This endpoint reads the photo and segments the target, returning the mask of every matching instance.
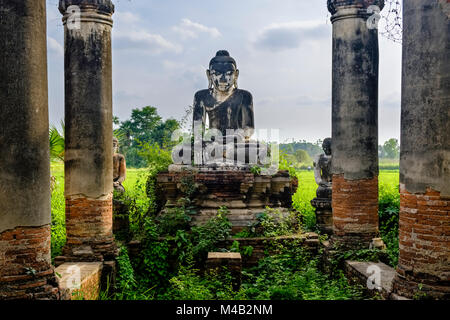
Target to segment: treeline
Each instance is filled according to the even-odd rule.
[[[324,153],[322,147],[323,140],[318,140],[314,143],[308,142],[304,140],[300,141],[296,141],[289,143],[280,144],[280,150],[285,154],[285,158],[296,167],[299,168],[306,169],[313,166],[313,162],[317,155]],[[379,158],[384,161],[380,161],[380,168],[393,169],[398,168],[398,162],[400,150],[400,146],[398,140],[394,138],[391,138],[382,145],[378,145]]]

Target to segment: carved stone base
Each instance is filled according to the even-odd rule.
[[[178,201],[185,196],[185,188],[188,181],[195,186],[196,190],[191,199],[196,207],[198,213],[193,218],[192,223],[198,226],[217,214],[219,207],[226,206],[230,212],[228,217],[233,227],[233,232],[237,232],[257,221],[256,216],[265,210],[266,206],[279,209],[285,212],[292,206],[292,195],[296,191],[298,182],[296,177],[292,178],[287,171],[281,171],[272,176],[262,176],[251,173],[249,169],[243,169],[231,171],[219,170],[209,170],[205,171],[197,168],[193,170],[182,170],[175,172],[162,172],[157,177],[157,189],[158,195],[162,200],[162,212],[169,208],[177,206]]]
[[[320,231],[325,234],[331,235],[333,232],[333,224],[332,207],[332,203],[331,199],[327,198],[315,198],[311,201],[311,205],[315,208],[317,225]]]

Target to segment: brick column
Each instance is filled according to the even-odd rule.
[[[65,187],[67,243],[63,250],[64,259],[59,258],[57,263],[68,261],[96,261],[111,260],[115,253],[115,248],[112,230],[113,155],[112,136],[112,76],[111,41],[112,15],[115,7],[110,0],[60,0],[59,8],[63,18],[65,34],[65,136],[66,140],[65,155]]]
[[[396,277],[394,281],[394,290],[400,295],[412,298],[417,297],[450,298],[450,112],[450,75],[449,71],[450,61],[450,3],[445,0],[409,0],[404,3],[402,98],[400,184],[401,201],[399,238],[400,254]]]
[[[379,60],[378,45],[378,30],[367,27],[367,20],[372,14],[367,10],[370,5],[376,5],[382,10],[385,1],[379,0],[328,0],[328,8],[332,15],[333,33],[332,101],[332,129],[333,149],[332,156],[333,186],[332,196],[333,218],[333,240],[346,247],[361,248],[368,248],[372,239],[378,235],[378,64]]]
[[[0,7],[0,111],[0,182],[0,299],[51,299],[58,298],[58,292],[50,255],[50,224],[51,220],[50,197],[50,167],[48,133],[47,65],[46,46],[46,0],[0,0]]]

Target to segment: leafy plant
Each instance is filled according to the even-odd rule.
[[[64,161],[65,141],[64,132],[65,130],[65,126],[63,121],[61,121],[62,133],[59,132],[57,128],[53,125],[49,128],[49,134],[50,158],[53,160],[57,160]]]
[[[257,176],[261,175],[261,171],[262,171],[261,167],[257,166],[252,166],[250,169],[251,173],[252,173]]]
[[[192,227],[191,232],[192,241],[193,245],[193,255],[195,259],[200,261],[205,260],[208,252],[213,251],[217,243],[228,238],[230,234],[231,230],[231,224],[227,217],[229,212],[226,207],[222,207],[218,210],[218,214],[203,225],[197,226]]]

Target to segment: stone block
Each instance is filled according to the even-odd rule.
[[[345,261],[345,270],[348,277],[357,282],[367,289],[370,293],[375,295],[378,292],[385,299],[390,299],[393,287],[393,281],[395,274],[395,269],[383,263],[351,261]]]
[[[75,263],[71,262],[72,263],[65,263],[56,268],[55,272],[58,278],[60,290],[64,293],[63,297],[68,300],[96,300],[99,298],[101,286],[101,278],[103,266],[103,263],[99,262],[79,262]]]
[[[242,258],[240,253],[228,252],[210,252],[207,259],[206,264],[206,268],[208,271],[221,272],[225,268],[231,273],[232,277],[233,290],[239,290],[241,283],[242,262]]]

